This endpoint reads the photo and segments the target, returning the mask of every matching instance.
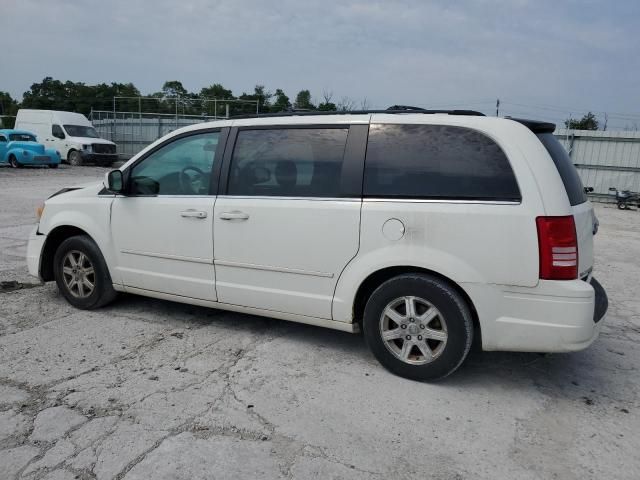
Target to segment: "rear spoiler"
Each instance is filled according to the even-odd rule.
[[[556,125],[552,123],[533,120],[517,118],[507,116],[506,118],[517,122],[522,124],[531,130],[535,134],[549,133],[553,133],[555,131]]]

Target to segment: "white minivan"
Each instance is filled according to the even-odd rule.
[[[28,246],[29,271],[44,281],[55,280],[63,296],[75,307],[89,309],[103,306],[123,292],[300,322],[352,332],[362,331],[376,358],[392,372],[414,379],[436,379],[450,374],[463,362],[474,340],[485,350],[565,352],[586,348],[598,336],[608,304],[606,293],[593,276],[593,238],[598,225],[575,167],[552,133],[555,125],[534,121],[486,117],[473,111],[401,110],[319,114],[283,114],[220,121],[184,127],[155,142],[94,186],[65,188],[46,200]]]
[[[96,163],[102,165],[109,166],[118,159],[115,142],[100,138],[90,121],[82,114],[71,112],[47,110],[21,109],[17,113],[15,128],[35,133],[38,141],[48,148],[52,148],[60,152],[62,159],[73,165],[80,165],[84,163]]]

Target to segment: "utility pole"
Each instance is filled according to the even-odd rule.
[[[499,115],[499,110],[500,102],[499,97],[496,101],[496,117],[500,116]]]

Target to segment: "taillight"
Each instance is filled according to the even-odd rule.
[[[540,271],[539,275],[541,279],[554,280],[570,280],[578,278],[578,250],[576,230],[573,216],[563,216],[559,217],[536,217],[539,249]]]

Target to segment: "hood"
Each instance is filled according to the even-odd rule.
[[[8,149],[18,148],[36,153],[44,153],[45,151],[44,145],[40,144],[36,142],[20,141],[13,141],[8,143]]]
[[[59,190],[50,196],[47,201],[55,197],[59,197],[60,195],[67,194],[75,196],[94,196],[105,187],[102,182],[97,182],[93,182],[66,187]]]
[[[115,143],[102,138],[84,137],[75,137],[69,136],[68,139],[70,141],[83,144],[102,144],[115,145]]]

